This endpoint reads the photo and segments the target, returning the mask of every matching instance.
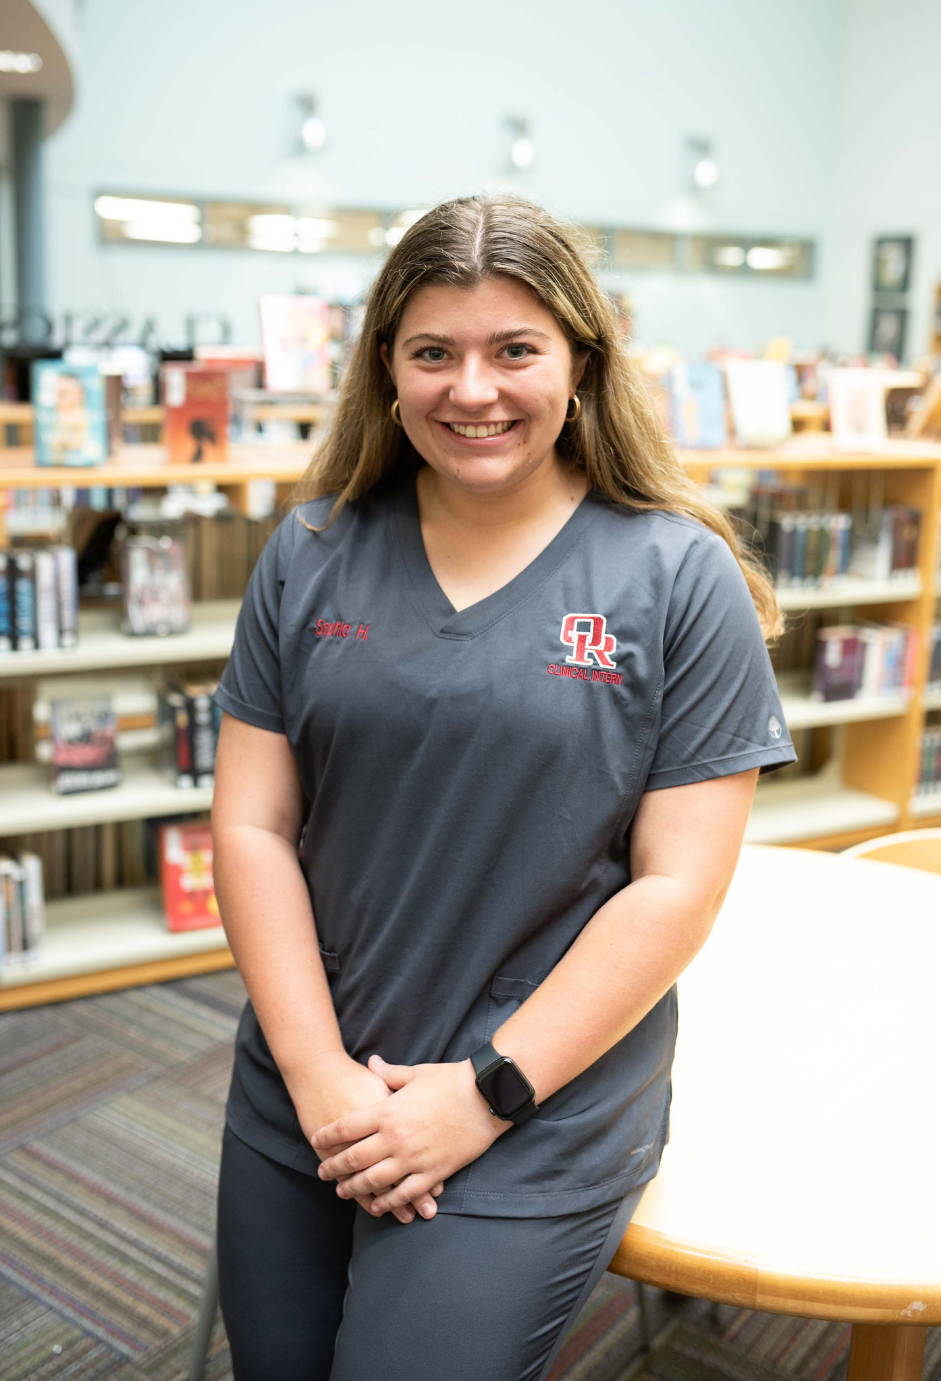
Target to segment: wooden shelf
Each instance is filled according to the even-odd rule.
[[[90,894],[48,902],[46,910],[46,934],[43,942],[28,958],[0,963],[0,1010],[25,1005],[27,999],[35,1000],[39,987],[32,993],[23,990],[81,976],[106,980],[109,973],[124,970],[121,986],[125,986],[127,969],[170,964],[192,972],[232,965],[233,961],[222,926],[177,933],[167,932],[159,888],[147,887]],[[102,991],[93,983],[80,986],[79,991]],[[60,996],[78,995],[74,985]],[[54,1000],[57,994],[45,992],[42,1001]],[[143,975],[137,982],[155,981]]]
[[[686,450],[679,452],[685,464],[695,469],[727,467],[759,469],[851,469],[928,468],[941,464],[941,444],[902,438],[891,438],[877,450],[857,451],[842,450],[835,446],[829,434],[815,431],[803,431],[796,434],[776,448],[739,448],[732,446],[714,450]]]
[[[857,578],[844,577],[825,586],[783,587],[776,590],[777,598],[782,609],[789,611],[830,608],[856,607],[860,605],[903,602],[919,598],[923,592],[922,578],[916,573],[886,581],[865,580]]]
[[[925,707],[941,707],[941,694],[925,694],[923,667],[913,697],[825,703],[810,701],[806,682],[782,683],[782,703],[791,730],[819,728],[841,743],[841,765],[834,754],[822,773],[760,783],[746,831],[748,842],[831,848],[941,814],[941,796],[910,796]],[[165,930],[158,892],[148,888],[57,900],[47,907],[47,938],[41,952],[24,963],[10,963],[0,979],[0,1008],[27,1005],[229,966],[233,961],[221,927],[173,936]],[[680,456],[693,477],[704,481],[712,468],[772,469],[789,473],[796,481],[822,472],[882,471],[884,503],[915,503],[923,513],[919,570],[915,576],[876,584],[850,579],[828,586],[779,590],[785,610],[872,607],[876,617],[895,617],[919,629],[924,641],[941,585],[934,563],[938,513],[941,508],[941,444],[894,439],[874,452],[839,451],[827,433],[804,431],[771,450],[686,451]],[[31,447],[0,449],[0,488],[162,487],[204,481],[230,490],[230,502],[246,511],[252,480],[274,481],[280,501],[307,469],[313,451],[310,442],[232,442],[227,461],[215,465],[171,466],[163,445],[125,446],[102,467],[36,467]],[[212,789],[180,790],[140,751],[123,758],[124,781],[114,789],[59,798],[50,790],[47,766],[16,764],[0,767],[0,836],[115,820],[155,817],[209,809]],[[230,653],[239,600],[195,603],[191,630],[175,637],[134,639],[119,634],[117,611],[88,611],[80,617],[80,641],[75,649],[5,656],[0,662],[0,682],[50,674],[223,659]]]
[[[74,648],[0,653],[0,682],[43,675],[128,667],[165,665],[227,658],[231,650],[240,600],[195,601],[191,607],[191,626],[186,632],[164,636],[131,636],[120,633],[120,610],[93,609],[81,612],[79,618],[79,642]]]
[[[894,826],[902,814],[898,806],[874,795],[847,787],[828,775],[819,774],[815,777],[795,778],[782,782],[759,786],[745,832],[745,843],[788,844],[820,837],[841,836],[864,830],[874,830]]]
[[[130,757],[122,762],[123,780],[115,787],[63,795],[54,794],[49,784],[50,770],[42,764],[16,763],[0,765],[0,839],[35,831],[52,830],[105,822],[157,817],[206,810],[211,808],[212,787],[176,788],[167,775],[160,772],[151,759]]]
[[[32,448],[16,447],[0,449],[0,488],[45,488],[66,485],[75,487],[124,486],[160,487],[173,484],[207,481],[223,485],[242,485],[256,478],[287,482],[300,478],[310,462],[312,451],[310,442],[266,442],[231,442],[226,461],[213,464],[170,465],[166,448],[158,444],[125,445],[105,464],[97,466],[67,467],[36,466]]]
[[[913,697],[907,693],[855,698],[828,702],[812,699],[809,693],[810,677],[805,673],[779,673],[777,680],[786,722],[790,730],[894,717],[907,713]]]
[[[926,689],[923,699],[923,705],[925,710],[930,710],[941,709],[941,687],[935,687]]]

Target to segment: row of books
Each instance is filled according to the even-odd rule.
[[[881,445],[888,437],[887,390],[892,382],[891,371],[857,365],[838,366],[825,359],[794,355],[789,340],[772,341],[764,359],[750,358],[734,352],[713,351],[704,359],[687,359],[670,347],[636,348],[632,353],[648,380],[663,423],[680,447],[695,449],[719,449],[733,440],[742,447],[768,447],[782,442],[793,430],[792,407],[802,402],[820,405],[837,447],[860,450]]]
[[[207,821],[151,821],[122,822],[126,826],[137,825],[137,831],[124,831],[126,838],[135,835],[142,846],[148,835],[152,860],[149,870],[144,857],[143,876],[134,880],[140,882],[159,875],[167,931],[177,932],[222,925],[213,885],[211,824]],[[40,957],[46,933],[46,890],[43,859],[39,852],[23,849],[14,854],[0,854],[0,970]],[[93,859],[88,848],[107,838],[111,847],[102,848],[101,855],[111,855],[112,869],[117,859],[118,825],[58,831],[59,844],[86,853],[84,876],[80,867],[73,870],[76,886],[51,889],[50,896],[57,891],[81,892],[95,889]],[[110,886],[119,885],[116,868]],[[125,877],[119,882],[131,885]]]
[[[0,653],[75,647],[78,635],[78,581],[76,551],[64,543],[38,547],[16,547],[0,552]]]
[[[811,698],[826,702],[911,692],[915,682],[918,647],[918,630],[894,623],[863,622],[857,625],[845,625],[823,628],[818,631],[812,681]]]
[[[42,864],[39,855],[30,851],[22,850],[15,854],[0,854],[0,965],[15,963],[37,952],[45,933],[45,909]]]
[[[760,555],[779,587],[823,587],[847,576],[865,580],[882,581],[909,576],[917,571],[922,516],[919,509],[904,504],[846,510],[800,507],[768,501],[768,494],[756,486],[747,503],[732,510],[738,530]],[[787,496],[803,498],[803,493]]]
[[[214,782],[215,758],[222,712],[212,698],[217,681],[185,682],[169,686],[160,698],[160,721],[164,730],[164,763],[178,788],[211,787]]]
[[[62,359],[33,361],[31,380],[36,458],[39,465],[90,466],[103,464],[122,442],[123,369],[105,357],[96,361],[80,350]],[[301,394],[310,399],[324,399],[332,392],[362,315],[313,295],[269,295],[260,298],[262,353],[267,389],[277,393]],[[255,351],[208,348],[199,360],[165,362],[160,370],[160,388],[164,409],[164,437],[171,465],[224,462],[235,390],[255,384],[259,360]]]
[[[30,832],[4,843],[7,853],[14,854],[22,850],[34,853],[40,858],[46,900],[146,886],[158,883],[160,876],[159,830],[169,824],[188,824],[196,820],[209,821],[206,812],[181,811],[171,816],[109,821],[54,830]]]
[[[938,794],[941,798],[941,729],[929,729],[922,734],[920,740],[919,775],[916,790],[916,795]]]

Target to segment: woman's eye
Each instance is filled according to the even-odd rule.
[[[508,358],[516,360],[524,358],[532,352],[532,347],[524,343],[512,343],[506,346],[506,350]]]
[[[439,362],[445,358],[445,350],[441,347],[426,347],[420,353],[421,357],[430,362]]]

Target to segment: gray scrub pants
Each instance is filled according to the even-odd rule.
[[[354,1202],[337,1198],[334,1184],[289,1168],[247,1145],[225,1126],[218,1194],[218,1252],[221,1308],[230,1344],[234,1381],[530,1381],[545,1381],[565,1336],[610,1261],[643,1192],[643,1186],[620,1199],[580,1212],[553,1217],[509,1218],[443,1214],[402,1224],[390,1212],[375,1219]]]

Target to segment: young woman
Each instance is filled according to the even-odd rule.
[[[764,640],[781,619],[769,581],[739,550],[730,522],[686,477],[629,367],[614,316],[569,231],[531,203],[478,196],[443,204],[417,222],[392,252],[375,283],[330,433],[253,572],[217,698],[223,713],[213,811],[215,880],[226,932],[250,996],[239,1025],[223,1143],[218,1230],[221,1302],[237,1381],[538,1381],[614,1252],[666,1142],[676,1018],[675,980],[704,942],[734,873],[757,776],[795,760]]]

